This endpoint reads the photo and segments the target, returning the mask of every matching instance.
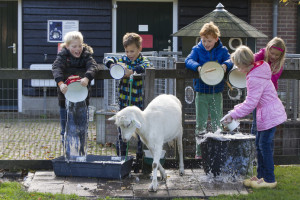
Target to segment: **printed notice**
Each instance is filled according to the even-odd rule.
[[[148,32],[148,25],[139,25],[138,30],[140,32]]]
[[[79,31],[79,21],[77,20],[48,20],[48,28],[47,35],[48,33],[47,40],[49,42],[63,42],[63,37],[64,37],[66,33],[73,31]]]

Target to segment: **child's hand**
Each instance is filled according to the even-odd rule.
[[[225,124],[229,124],[233,119],[230,114],[229,112],[228,114],[223,117],[221,121],[221,123]]]
[[[224,63],[222,66],[224,70],[225,73],[227,71],[227,67]]]
[[[87,77],[83,77],[85,78],[80,79],[80,83],[83,87],[87,87],[88,83],[89,83],[89,79]]]
[[[201,71],[201,66],[198,66],[197,70],[199,74]]]
[[[68,88],[66,84],[63,83],[59,85],[60,91],[64,94],[67,92]]]
[[[133,71],[127,68],[125,68],[125,73],[124,77],[127,78],[129,78],[132,73],[133,75]]]

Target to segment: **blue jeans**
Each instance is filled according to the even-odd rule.
[[[266,182],[271,183],[275,182],[274,167],[273,154],[274,142],[273,140],[276,129],[276,127],[266,130],[262,131],[258,131],[256,135],[256,140],[257,162],[258,162],[257,169],[257,178],[264,178],[265,183]]]
[[[251,134],[256,135],[257,134],[257,130],[256,117],[256,107],[253,111],[253,118],[251,130]]]

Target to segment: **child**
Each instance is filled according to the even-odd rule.
[[[66,34],[64,38],[64,42],[61,46],[62,48],[53,64],[52,68],[52,72],[55,80],[57,84],[57,88],[60,111],[60,120],[61,128],[62,142],[64,142],[64,136],[66,129],[66,125],[67,115],[65,98],[64,94],[68,91],[68,86],[64,83],[69,75],[78,75],[78,73],[83,72],[85,73],[83,78],[80,79],[80,84],[85,87],[89,87],[91,82],[98,70],[97,63],[92,57],[93,49],[89,46],[83,42],[83,37],[81,33],[77,31],[73,31]],[[86,106],[90,105],[89,104],[89,98],[88,96],[85,102]]]
[[[186,68],[190,69],[196,72],[200,72],[202,65],[209,61],[216,61],[221,64],[225,72],[229,72],[232,68],[233,64],[230,60],[230,55],[227,48],[223,46],[219,38],[220,36],[220,32],[217,26],[212,22],[204,24],[200,32],[201,41],[197,45],[193,47],[191,52],[185,60]],[[224,88],[224,79],[218,84],[214,86],[210,86],[206,84],[200,79],[194,79],[193,81],[194,89],[196,92],[195,104],[196,108],[196,127],[195,132],[196,138],[206,133],[206,129],[208,116],[208,112],[210,111],[211,118],[212,130],[214,133],[220,126],[221,128],[220,120],[223,114],[223,101],[222,92]],[[200,159],[202,158],[200,146],[196,141],[196,153],[195,158]]]
[[[231,56],[232,60],[239,70],[247,74],[246,78],[247,80],[247,93],[246,100],[242,103],[235,106],[233,110],[228,113],[225,117],[225,122],[230,123],[234,119],[240,118],[250,114],[255,107],[257,110],[257,126],[256,143],[257,159],[258,163],[257,170],[257,177],[253,177],[244,181],[245,185],[255,188],[261,188],[265,187],[270,188],[274,188],[277,184],[274,173],[273,150],[273,140],[276,128],[276,126],[286,121],[287,117],[284,107],[278,96],[271,78],[272,72],[268,63],[264,61],[260,61],[254,62],[254,56],[251,50],[245,46],[239,46]]]
[[[275,37],[267,44],[266,48],[261,49],[259,52],[254,55],[255,61],[263,60],[267,62],[270,66],[271,67],[272,75],[271,79],[274,85],[276,90],[278,90],[278,80],[282,73],[283,69],[284,60],[286,51],[286,47],[284,42],[281,38],[277,37]],[[253,121],[251,129],[251,133],[255,135],[256,135],[257,130],[256,125],[256,108],[253,112]]]
[[[103,63],[110,69],[114,64],[118,63],[123,63],[126,65],[125,69],[125,73],[124,77],[120,80],[119,89],[118,87],[119,95],[119,102],[120,110],[128,106],[133,105],[138,106],[142,111],[144,107],[143,102],[142,92],[143,86],[143,80],[133,80],[132,85],[131,94],[131,98],[129,98],[130,94],[130,82],[129,77],[134,73],[140,74],[145,72],[145,68],[150,66],[149,60],[141,54],[142,48],[142,38],[138,34],[134,33],[126,33],[123,37],[123,44],[125,51],[126,55],[124,55],[118,58],[116,57],[108,57],[104,58]],[[120,130],[119,129],[119,133],[118,140],[116,145],[117,155],[122,156],[126,155],[127,144],[122,141]],[[140,139],[138,136],[138,147],[136,155],[138,161],[143,155],[142,150],[142,144]],[[121,155],[119,155],[119,147],[121,152]]]

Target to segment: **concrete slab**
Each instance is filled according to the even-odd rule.
[[[56,177],[53,171],[38,171],[32,176],[31,174],[26,183],[29,191],[69,194],[75,194],[79,196],[83,196],[93,198],[104,198],[108,196],[118,198],[156,199],[181,198],[205,198],[222,194],[248,194],[247,189],[242,184],[242,182],[227,183],[217,182],[210,177],[205,175],[204,171],[201,169],[185,169],[185,175],[180,176],[177,169],[168,169],[166,172],[168,177],[166,181],[160,181],[160,176],[158,179],[158,192],[149,192],[148,188],[152,181],[151,174],[133,173],[129,174],[129,176],[120,180],[112,180],[95,178],[73,177]]]
[[[64,183],[48,182],[32,182],[28,188],[27,190],[30,192],[34,192],[49,193],[47,192],[54,194],[61,194],[64,186]]]
[[[64,185],[64,187],[62,191],[63,194],[75,194],[79,196],[85,196],[87,197],[94,196],[93,191],[97,189],[98,180],[95,178],[74,177],[66,177],[66,181]]]
[[[169,197],[172,198],[184,197],[187,198],[204,198],[205,196],[201,189],[199,190],[182,190],[177,189],[173,190],[172,189],[170,190],[169,188]]]
[[[157,192],[150,192],[147,190],[142,190],[138,189],[133,191],[134,195],[134,198],[151,198],[155,199],[162,198],[169,198],[169,195],[168,190],[166,190],[158,189]]]

